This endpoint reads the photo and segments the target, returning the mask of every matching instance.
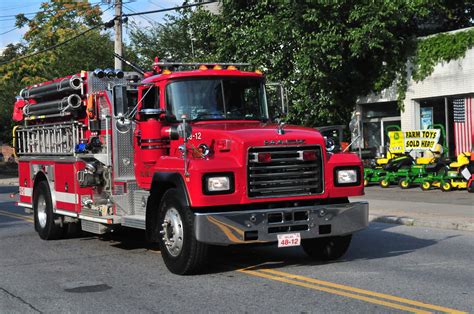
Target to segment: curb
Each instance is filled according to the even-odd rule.
[[[433,228],[464,231],[469,231],[474,232],[474,223],[467,222],[467,223],[454,222],[442,221],[431,220],[428,218],[416,218],[418,219],[407,217],[389,216],[375,215],[371,214],[369,217],[369,222],[376,222],[409,226],[428,227]]]

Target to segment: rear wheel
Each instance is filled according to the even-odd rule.
[[[40,181],[36,187],[33,200],[34,218],[35,229],[38,233],[41,239],[47,240],[51,240],[60,238],[64,234],[64,230],[61,225],[61,220],[60,216],[54,214],[49,186],[46,181]]]
[[[424,191],[430,190],[431,186],[431,182],[427,181],[423,182],[421,185],[421,189]]]
[[[186,206],[178,196],[179,194],[176,189],[169,189],[163,196],[159,209],[158,224],[161,230],[160,232],[161,236],[158,241],[164,262],[168,269],[173,273],[181,275],[197,273],[205,263],[208,249],[208,245],[197,241],[195,237],[194,226],[194,216],[190,209]]]
[[[306,254],[310,256],[311,258],[324,261],[333,260],[337,259],[343,256],[347,251],[350,245],[352,235],[348,235],[344,236],[328,237],[323,238],[305,239],[302,240],[302,247]]]
[[[388,188],[390,186],[390,182],[386,179],[383,179],[379,181],[379,185],[383,188]]]
[[[441,190],[444,192],[446,192],[451,191],[452,187],[451,183],[449,182],[442,182],[440,188],[441,186]]]
[[[410,186],[410,184],[408,180],[406,179],[401,179],[399,182],[399,186],[403,189],[408,189]]]

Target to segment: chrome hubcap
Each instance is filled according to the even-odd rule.
[[[38,199],[37,208],[37,219],[39,224],[41,228],[45,228],[47,219],[46,206],[46,201],[43,195],[39,195]]]
[[[161,232],[163,236],[163,241],[170,255],[175,257],[179,255],[182,249],[183,243],[183,224],[180,215],[177,210],[173,206],[167,210],[164,221],[162,225],[163,229]]]

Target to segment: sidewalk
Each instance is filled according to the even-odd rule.
[[[369,201],[369,206],[370,220],[379,222],[428,227],[469,231],[474,231],[474,194],[464,190],[447,192],[443,192],[439,190],[423,191],[417,187],[407,190],[403,190],[396,186],[391,187],[387,189],[383,189],[377,186],[371,186],[366,188],[366,195],[361,197],[354,197],[350,199],[353,201]]]
[[[18,185],[18,177],[7,176],[5,175],[0,174],[0,186],[9,186]]]
[[[417,226],[459,230],[468,231],[474,231],[474,193],[469,193],[465,190],[458,191],[444,192],[439,190],[423,191],[419,188],[415,188],[403,190],[396,186],[385,189],[375,186],[370,186],[365,189],[366,195],[359,197],[352,197],[350,201],[369,201],[369,206],[370,220],[379,222]],[[0,176],[0,185],[15,186],[18,184],[18,178]]]

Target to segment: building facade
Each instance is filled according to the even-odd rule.
[[[376,95],[370,95],[359,99],[356,108],[361,117],[362,141],[362,148],[373,151],[376,155],[383,153],[387,143],[386,131],[395,126],[400,126],[402,130],[426,129],[441,124],[445,130],[446,143],[449,150],[448,154],[452,157],[460,153],[474,150],[474,48],[468,50],[462,58],[448,62],[437,64],[432,74],[422,81],[416,82],[409,77],[403,111],[397,107],[397,88],[393,86]]]

